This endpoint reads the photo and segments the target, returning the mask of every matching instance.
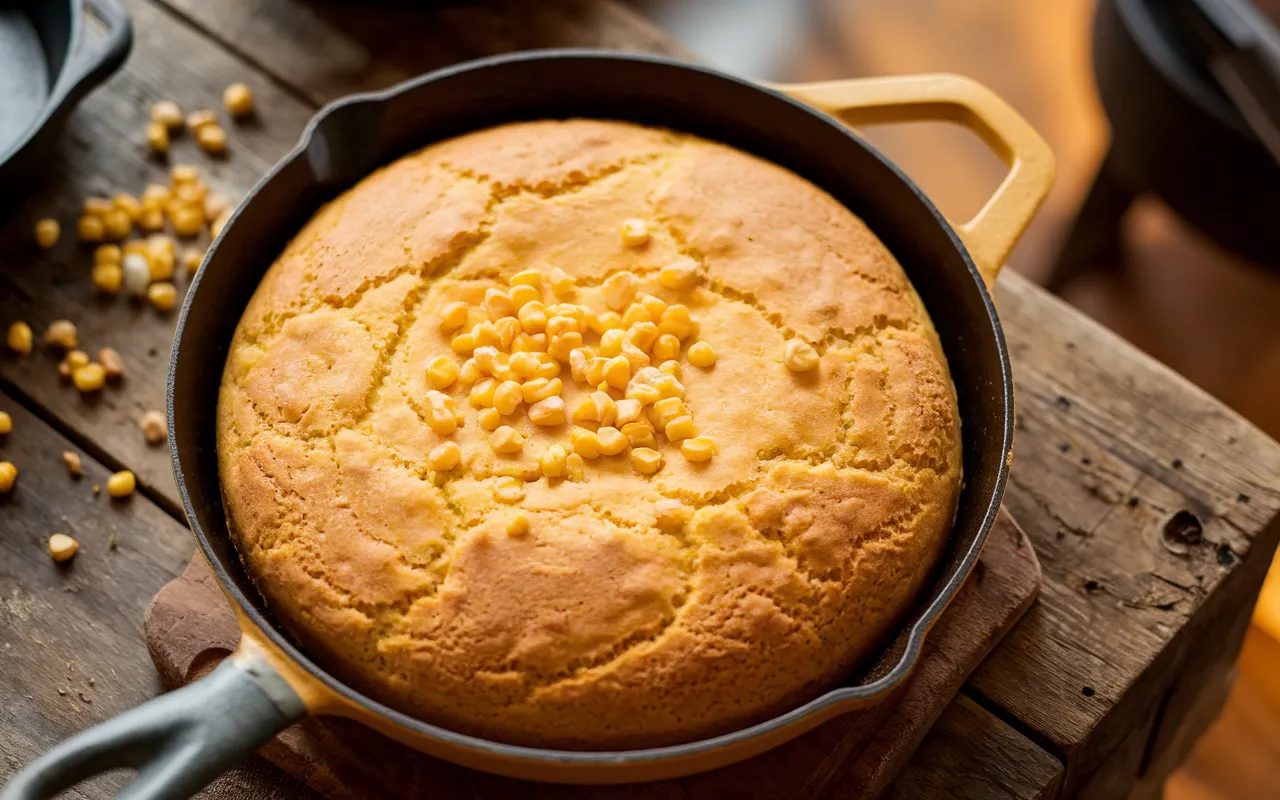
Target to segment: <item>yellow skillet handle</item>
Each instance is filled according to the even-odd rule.
[[[993,285],[999,270],[1051,187],[1056,173],[1055,158],[1047,144],[1019,114],[988,88],[968,78],[947,74],[936,74],[853,79],[818,83],[773,85],[775,89],[831,115],[852,126],[919,121],[951,121],[973,130],[1009,167],[1008,175],[982,209],[968,222],[954,226],[989,288]]]

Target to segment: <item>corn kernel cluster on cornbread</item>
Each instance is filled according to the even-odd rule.
[[[580,749],[618,749],[675,743],[735,729],[800,703],[827,688],[892,632],[935,566],[952,524],[961,476],[959,420],[953,386],[927,313],[894,258],[858,218],[818,188],[774,164],[696,137],[622,123],[574,120],[510,124],[430,146],[374,173],[320,211],[284,250],[255,293],[238,327],[225,365],[217,421],[221,479],[232,532],[244,561],[280,622],[328,669],[384,703],[451,729],[519,744]]]

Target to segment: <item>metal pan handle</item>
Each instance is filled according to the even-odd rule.
[[[92,42],[86,25],[82,24],[75,40],[75,50],[70,57],[68,70],[62,90],[63,100],[74,104],[90,89],[103,81],[123,64],[131,49],[133,40],[133,30],[130,18],[118,0],[82,0],[88,14],[80,16],[81,21],[90,15],[101,21],[105,28],[105,39],[99,43]]]
[[[919,121],[951,121],[974,131],[1010,169],[1007,175],[983,208],[968,222],[954,226],[989,288],[993,285],[1000,269],[1051,187],[1056,173],[1055,158],[1047,143],[1013,108],[988,88],[966,77],[948,74],[937,74],[854,79],[819,83],[775,85],[771,87],[854,126]]]
[[[117,794],[117,800],[177,800],[191,797],[214,778],[240,761],[276,734],[307,714],[305,704],[257,650],[242,648],[203,679],[159,697],[70,738],[37,759],[13,776],[0,792],[0,800],[45,800],[93,775],[121,767],[136,768],[137,776]]]

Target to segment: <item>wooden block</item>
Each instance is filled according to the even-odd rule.
[[[972,577],[930,635],[922,662],[897,700],[868,711],[843,716],[786,745],[742,764],[697,776],[646,785],[645,792],[655,797],[716,796],[750,787],[752,797],[816,796],[832,781],[843,787],[829,796],[873,797],[889,786],[972,670],[1034,601],[1040,569],[1029,541],[1009,516],[1003,514]],[[408,798],[430,787],[434,796],[529,797],[624,797],[633,790],[625,787],[568,788],[512,780],[474,772],[416,753],[348,720],[315,717],[289,729],[261,751],[266,758],[330,798]],[[205,562],[197,554],[182,575],[163,588],[147,609],[144,626],[150,651],[165,682],[172,687],[202,676],[233,650],[239,639],[235,620]],[[914,769],[927,773],[935,765],[924,762]],[[974,724],[963,711],[957,724]],[[1040,783],[1032,770],[1028,785]],[[1050,758],[1041,752],[1037,765]]]

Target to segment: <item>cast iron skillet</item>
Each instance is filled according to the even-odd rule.
[[[132,45],[132,28],[129,18],[117,0],[0,0],[0,212],[18,201],[27,182],[44,162],[43,155],[52,143],[58,123],[84,95],[122,65]],[[87,34],[87,13],[101,20],[106,29],[105,39],[98,43]]]
[[[795,98],[867,122],[949,118],[981,134],[1013,169],[976,219],[955,231],[900,171],[837,121],[778,91],[693,65],[653,57],[582,51],[544,51],[479,61],[432,73],[381,93],[355,96],[329,106],[310,124],[299,145],[250,194],[215,243],[186,300],[173,352],[169,388],[170,434],[177,482],[196,538],[240,618],[244,634],[239,651],[203,680],[149,702],[56,747],[12,779],[0,800],[42,799],[88,775],[118,766],[135,766],[140,772],[120,798],[185,798],[289,724],[309,713],[348,715],[424,752],[478,769],[530,779],[583,783],[609,783],[668,778],[728,765],[786,741],[838,714],[881,701],[910,674],[927,632],[973,567],[1000,505],[1012,451],[1013,397],[1007,349],[986,287],[1051,184],[1055,166],[1046,145],[1010,108],[983,87],[956,76],[921,76],[784,87]],[[733,145],[787,167],[823,187],[865,220],[899,259],[931,312],[951,366],[963,419],[965,483],[950,545],[935,581],[877,665],[789,713],[729,734],[674,746],[621,752],[556,751],[513,746],[466,736],[414,719],[365,697],[324,672],[275,625],[242,567],[226,529],[216,466],[214,422],[220,372],[235,325],[261,276],[294,232],[324,203],[383,163],[434,141],[512,120],[595,116],[665,126]]]

